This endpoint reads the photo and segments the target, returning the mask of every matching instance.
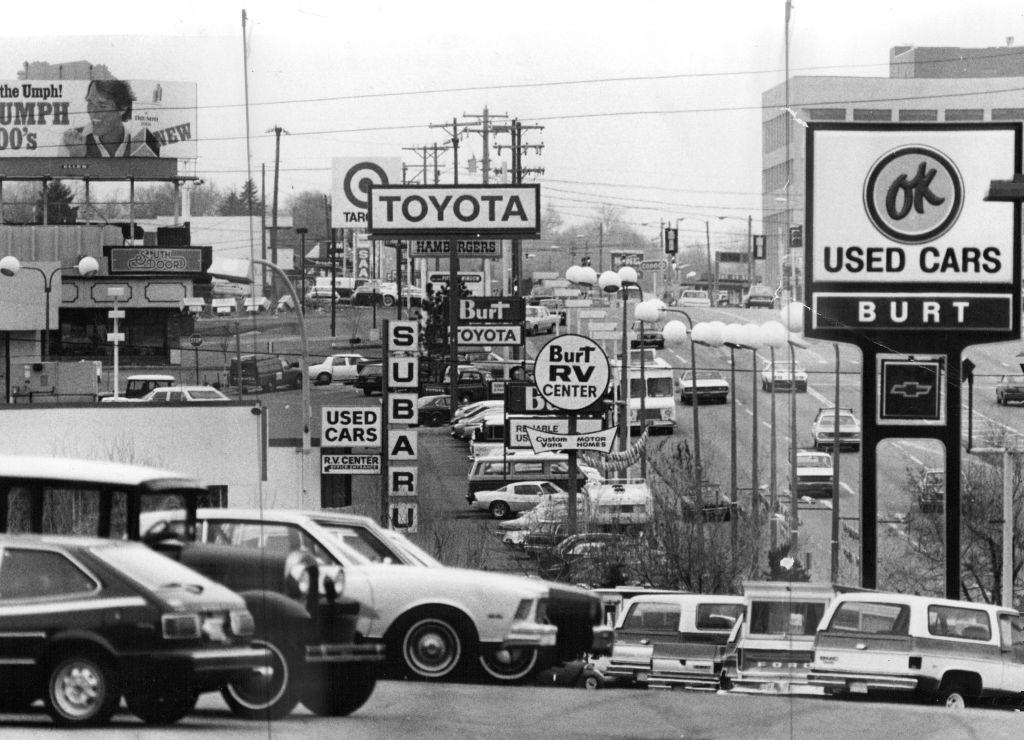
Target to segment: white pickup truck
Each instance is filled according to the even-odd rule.
[[[541,306],[526,306],[525,325],[525,332],[530,335],[535,335],[543,333],[548,333],[552,334],[556,333],[560,319],[558,315],[550,312],[547,307]]]

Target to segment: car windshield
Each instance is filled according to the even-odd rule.
[[[802,454],[797,456],[797,467],[832,467],[831,458],[828,454]]]
[[[197,389],[189,391],[189,394],[193,400],[225,400],[225,395],[214,389]]]
[[[855,416],[849,412],[839,412],[839,420],[841,425],[856,425],[857,423]],[[834,423],[835,412],[831,411],[821,411],[819,418],[819,422],[828,423]]]
[[[137,582],[153,590],[185,588],[200,593],[210,583],[206,578],[180,563],[154,551],[143,545],[119,544],[96,545],[90,549],[95,556],[124,573]]]

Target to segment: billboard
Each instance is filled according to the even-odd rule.
[[[354,158],[332,158],[332,193],[331,224],[332,228],[366,228],[370,185],[384,185],[400,183],[402,179],[402,162],[400,157],[358,157]]]
[[[191,159],[197,158],[197,89],[195,83],[108,79],[90,80],[0,81],[0,158],[127,159],[142,158]],[[62,176],[74,176],[72,170]]]
[[[540,233],[540,185],[436,185],[432,186],[374,185],[369,190],[367,231],[376,238],[422,236],[460,236],[506,238],[538,238]]]

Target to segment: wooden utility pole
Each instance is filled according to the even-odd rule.
[[[275,153],[272,210],[272,220],[270,242],[271,262],[277,266],[277,226],[280,152],[280,138],[282,133],[290,133],[279,126],[269,129],[267,133],[273,132],[275,136]],[[271,299],[275,301],[277,297],[276,278],[272,273],[271,282]]]

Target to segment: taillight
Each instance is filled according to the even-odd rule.
[[[165,614],[160,617],[163,639],[198,639],[201,634],[201,622],[198,614]]]
[[[232,634],[239,636],[245,637],[253,635],[255,631],[254,619],[251,613],[246,609],[244,610],[234,610],[229,613],[229,623]]]

